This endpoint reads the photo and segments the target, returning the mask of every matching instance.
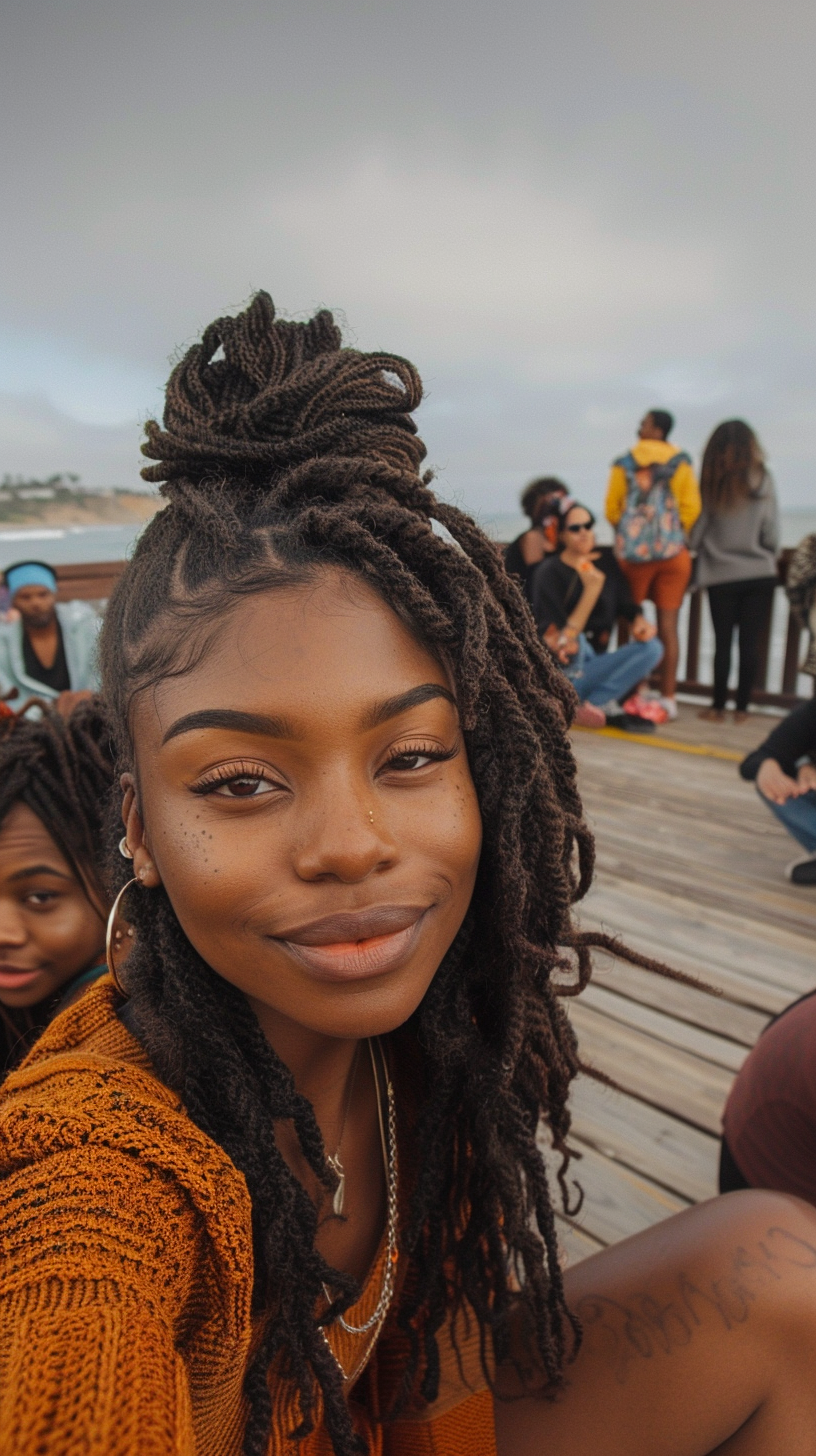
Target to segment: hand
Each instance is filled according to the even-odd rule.
[[[600,590],[606,579],[605,573],[595,566],[594,561],[586,557],[575,567],[581,577],[583,585],[597,585]]]
[[[62,691],[56,699],[56,709],[60,715],[67,718],[73,711],[77,704],[94,696],[90,690],[78,690],[74,691]]]
[[[572,629],[568,627],[560,628],[552,625],[543,633],[543,640],[562,665],[566,665],[570,658],[578,652],[578,634]]]
[[[805,763],[799,769],[797,773],[797,784],[800,794],[816,790],[816,766],[812,763]]]
[[[767,757],[762,763],[758,772],[756,782],[759,790],[763,796],[772,802],[780,805],[785,803],[792,797],[797,797],[801,792],[797,781],[785,774],[780,765],[776,760]]]
[[[632,623],[631,632],[633,638],[638,641],[645,642],[653,639],[657,631],[656,626],[649,621],[643,614],[639,614]]]

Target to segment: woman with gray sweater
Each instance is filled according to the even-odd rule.
[[[717,721],[724,720],[734,629],[739,631],[739,667],[735,721],[741,721],[746,717],[750,695],[757,677],[761,636],[770,614],[777,580],[776,555],[779,544],[778,506],[773,479],[765,465],[764,455],[754,432],[743,420],[731,420],[718,425],[705,448],[700,479],[702,511],[692,530],[689,545],[697,554],[696,587],[707,588],[715,636],[714,691],[712,706],[703,710],[699,716]]]

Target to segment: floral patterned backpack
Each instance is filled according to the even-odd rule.
[[[685,535],[680,520],[676,500],[671,488],[671,481],[679,465],[692,462],[686,452],[679,452],[665,462],[641,466],[632,453],[628,453],[614,462],[626,473],[627,495],[623,514],[616,528],[615,555],[620,560],[632,562],[648,562],[668,559],[679,554],[685,543]]]

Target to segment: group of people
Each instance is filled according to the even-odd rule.
[[[739,665],[735,720],[744,719],[759,668],[761,640],[777,580],[778,510],[774,484],[755,433],[741,420],[725,421],[714,430],[704,450],[699,486],[689,455],[670,443],[674,422],[669,412],[653,408],[640,422],[638,442],[613,464],[606,494],[606,517],[615,530],[614,548],[596,547],[593,515],[555,477],[533,481],[520,500],[531,526],[506,549],[506,567],[523,585],[540,633],[575,686],[583,706],[578,720],[589,726],[611,725],[643,733],[677,716],[676,686],[679,657],[678,616],[689,584],[707,590],[715,636],[713,702],[700,715],[718,722],[725,718],[734,633],[738,629]],[[608,649],[615,627],[623,622],[634,641]],[[656,632],[640,610],[647,599],[655,605]],[[658,669],[660,691],[650,694],[647,677]]]
[[[404,358],[345,349],[330,313],[291,323],[260,293],[240,316],[217,319],[172,371],[162,425],[149,422],[145,449],[168,503],[145,529],[105,612],[100,641],[101,698],[60,705],[64,676],[50,685],[51,704],[0,722],[0,991],[6,1074],[0,1093],[0,1452],[167,1456],[602,1456],[811,1455],[816,1427],[816,1210],[807,1201],[756,1189],[716,1199],[564,1271],[555,1221],[569,1160],[569,1091],[581,1058],[561,997],[587,982],[592,945],[631,954],[603,935],[582,933],[571,912],[592,881],[593,845],[578,796],[568,732],[576,694],[477,524],[432,494],[412,414],[422,396],[418,373]],[[556,492],[544,603],[575,682],[590,681],[587,698],[620,701],[631,684],[599,673],[617,608],[632,627],[631,673],[658,661],[626,563],[593,555],[590,514]],[[45,672],[57,660],[45,643],[34,622],[34,653]],[[22,655],[21,691],[42,682]]]

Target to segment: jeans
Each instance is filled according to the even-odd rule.
[[[816,791],[812,790],[799,797],[790,799],[780,805],[772,802],[758,791],[759,795],[788,831],[802,846],[810,854],[816,854]]]
[[[633,641],[616,650],[600,654],[596,653],[585,636],[580,634],[578,653],[569,661],[564,670],[578,693],[580,699],[601,707],[613,700],[621,702],[642,679],[647,677],[663,657],[663,645],[656,637],[646,642]]]
[[[725,709],[731,661],[733,632],[738,627],[739,653],[739,671],[736,705],[738,711],[745,711],[758,674],[760,641],[769,621],[777,581],[774,577],[717,584],[708,588],[709,605],[715,637],[714,680],[713,708]]]

